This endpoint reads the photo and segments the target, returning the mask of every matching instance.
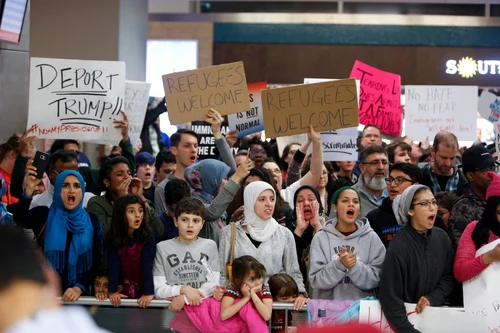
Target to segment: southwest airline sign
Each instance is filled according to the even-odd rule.
[[[450,59],[446,63],[446,73],[451,75],[455,75],[457,74],[464,78],[471,78],[477,75],[500,75],[500,60],[476,60],[471,57],[464,57],[458,61]]]

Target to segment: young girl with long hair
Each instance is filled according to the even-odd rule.
[[[299,295],[298,287],[296,283],[290,275],[282,273],[272,275],[268,281],[270,291],[274,301],[278,302],[293,303]],[[273,311],[271,321],[271,331],[278,333],[286,332],[285,330],[285,326],[289,327],[292,322],[292,313],[288,313],[288,320],[287,325],[285,325],[285,310],[277,310]]]
[[[225,293],[222,299],[220,317],[224,321],[238,314],[248,326],[251,332],[259,332],[257,331],[267,332],[267,327],[265,322],[271,318],[273,300],[268,286],[262,283],[266,274],[266,268],[252,256],[245,255],[234,260],[232,264],[232,280]],[[256,312],[252,310],[256,308]]]
[[[114,210],[108,238],[107,260],[108,258],[109,296],[111,302],[115,307],[120,305],[122,297],[138,299],[139,307],[146,308],[154,297],[153,267],[156,250],[154,234],[151,230],[147,205],[136,195],[127,195],[117,199],[114,204]],[[121,279],[123,283],[123,292],[119,293],[118,286]]]

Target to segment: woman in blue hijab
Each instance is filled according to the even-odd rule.
[[[101,224],[97,216],[87,213],[83,207],[83,199],[85,192],[85,184],[82,176],[77,171],[67,170],[57,176],[54,186],[53,204],[49,207],[37,207],[33,209],[37,213],[31,215],[38,225],[35,229],[40,231],[36,233],[38,243],[43,251],[44,256],[52,266],[60,275],[63,293],[62,298],[63,302],[74,302],[83,294],[88,294],[89,287],[93,282],[96,269],[100,266],[102,259],[102,229]],[[28,209],[32,191],[25,191],[21,200],[23,209]],[[27,183],[27,189],[36,181],[35,174],[29,169]]]
[[[230,167],[222,162],[214,159],[206,159],[186,168],[185,173],[184,172],[185,179],[192,189],[192,196],[201,200],[206,206],[212,204],[219,193],[226,183]],[[225,213],[222,217],[215,221],[206,221],[199,235],[200,237],[213,239],[218,244],[221,231],[225,224],[226,215]]]

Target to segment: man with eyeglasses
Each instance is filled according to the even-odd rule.
[[[482,146],[473,146],[465,151],[462,158],[462,169],[470,185],[465,187],[462,195],[453,206],[450,215],[448,225],[450,235],[454,249],[456,250],[460,238],[467,225],[472,222],[480,219],[486,206],[485,196],[491,181],[485,174],[489,171],[498,172],[498,165],[487,149]]]
[[[360,217],[364,217],[371,211],[379,207],[388,195],[386,187],[385,179],[388,175],[389,163],[386,151],[382,146],[374,145],[366,148],[359,154],[361,175],[358,180],[358,183],[352,187],[357,190],[360,195],[360,204],[361,208]]]
[[[367,218],[372,228],[377,234],[387,249],[387,247],[396,233],[404,227],[397,222],[392,206],[393,200],[399,195],[403,193],[405,189],[412,185],[420,184],[423,179],[422,173],[419,167],[410,163],[397,163],[391,166],[389,177],[385,179],[389,196],[384,199],[381,206],[367,214]],[[441,217],[437,216],[434,225],[446,231],[444,222]]]

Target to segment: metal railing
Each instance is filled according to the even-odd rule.
[[[76,302],[70,304],[84,305],[87,306],[105,306],[114,307],[109,300],[101,301],[93,297],[88,296],[84,296],[79,298]],[[295,310],[292,303],[273,302],[273,310],[280,310],[307,311],[307,306],[305,306],[299,310]],[[154,308],[167,308],[171,301],[163,300],[159,300],[153,299],[149,305],[149,307]],[[121,299],[121,307],[138,307],[137,299]]]
[[[138,308],[138,304],[136,299],[121,299],[121,306],[114,308],[109,300],[101,301],[93,297],[80,297],[77,302],[64,304],[78,305],[93,308],[100,307],[119,309],[123,312],[125,308],[131,309],[132,308]],[[284,321],[283,323],[286,333],[288,329],[288,325],[289,311],[295,311],[302,313],[293,317],[295,322],[305,323],[307,316],[306,318],[307,305],[298,310],[295,310],[292,303],[273,302],[273,310],[278,310],[285,311]],[[162,309],[166,309],[170,303],[170,301],[164,300],[157,300],[155,299],[150,302],[148,309]],[[96,319],[97,324],[100,326],[105,326],[106,322],[101,318],[100,322]],[[105,316],[106,320],[112,320],[117,316]],[[269,321],[269,331],[271,331],[271,321]],[[147,311],[147,309],[139,309],[142,311]],[[115,333],[121,332],[120,330],[116,330]],[[109,308],[107,311],[111,311]],[[126,328],[125,331],[129,331]]]

